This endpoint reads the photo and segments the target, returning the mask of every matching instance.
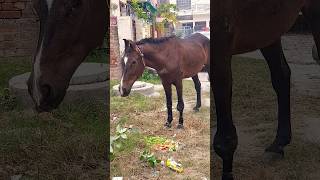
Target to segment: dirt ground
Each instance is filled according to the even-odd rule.
[[[320,174],[319,170],[320,164],[320,130],[320,97],[318,94],[320,90],[310,83],[319,77],[315,76],[315,71],[311,69],[301,69],[298,65],[292,64],[292,86],[291,107],[292,127],[293,135],[292,142],[285,150],[285,158],[280,160],[272,161],[265,161],[264,150],[273,140],[275,135],[277,122],[277,111],[276,96],[272,89],[267,66],[263,60],[251,60],[243,58],[234,58],[233,67],[234,72],[233,107],[233,115],[235,123],[237,127],[239,142],[238,148],[235,154],[234,165],[234,171],[235,179],[242,180],[281,180],[285,179],[296,180],[316,180],[320,179]],[[220,179],[222,162],[214,153],[214,159],[213,167],[214,175],[211,179]],[[320,67],[311,66],[316,68],[320,74]],[[306,78],[307,73],[314,74]]]
[[[313,64],[289,64],[292,68],[291,111],[293,136],[292,143],[285,148],[285,159],[273,161],[265,161],[264,149],[273,141],[276,132],[277,120],[277,100],[271,84],[269,71],[264,60],[253,59],[240,57],[235,57],[232,62],[233,76],[233,115],[239,138],[239,142],[234,161],[234,174],[236,180],[320,180],[320,140],[320,99],[318,86],[313,84],[319,79],[320,68]],[[174,128],[169,130],[162,128],[166,117],[164,96],[152,100],[134,96],[124,100],[117,97],[111,97],[111,119],[116,119],[110,123],[113,130],[118,123],[126,126],[133,125],[136,129],[129,136],[131,143],[127,143],[124,148],[116,152],[116,156],[111,163],[111,176],[123,176],[132,179],[209,179],[210,166],[209,159],[209,127],[210,123],[208,118],[209,108],[202,109],[200,113],[185,112],[185,130],[179,131]],[[176,134],[176,140],[185,144],[182,150],[171,156],[181,161],[185,168],[184,174],[178,174],[160,166],[155,176],[151,168],[145,166],[137,159],[145,147],[142,138],[147,135],[161,135],[170,138]],[[213,152],[214,162],[210,165],[214,175],[211,179],[220,179],[222,163],[219,157]],[[194,101],[194,90],[191,82],[187,82],[185,94],[185,102]],[[215,127],[215,111],[211,114],[213,126]],[[174,115],[174,127],[177,122],[177,114]],[[212,109],[215,109],[214,103],[211,103]],[[311,67],[302,67],[307,65]]]
[[[111,117],[111,135],[115,133],[114,131],[116,124],[121,124],[125,127],[131,126],[133,127],[130,133],[128,133],[128,141],[124,143],[123,148],[116,150],[114,159],[111,162],[111,177],[120,176],[126,179],[198,179],[200,178],[209,179],[210,171],[210,148],[209,144],[210,138],[209,111],[209,107],[201,107],[199,112],[196,113],[188,108],[184,114],[184,122],[185,130],[180,130],[176,129],[178,122],[178,112],[174,110],[174,118],[171,130],[163,127],[167,117],[164,94],[161,90],[161,96],[157,98],[148,98],[137,95],[131,95],[127,98],[123,98],[114,96],[111,97],[111,109],[110,113]],[[160,165],[157,166],[154,170],[145,163],[141,162],[139,158],[146,146],[143,140],[146,136],[152,136],[162,136],[176,141],[180,143],[177,152],[162,153],[154,152],[157,157],[162,160],[172,157],[184,166],[184,172],[180,174]],[[195,92],[192,81],[184,81],[184,100],[187,106],[193,106],[195,101]],[[203,91],[203,99],[208,98],[210,93]],[[176,97],[174,97],[173,104],[173,110],[176,106]],[[173,94],[176,95],[175,90],[173,87]]]

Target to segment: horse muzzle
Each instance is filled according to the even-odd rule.
[[[130,94],[131,88],[120,87],[119,85],[119,90],[121,98],[122,97],[126,97]]]

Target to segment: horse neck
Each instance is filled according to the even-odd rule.
[[[160,57],[159,55],[160,53],[158,49],[159,47],[159,45],[143,44],[142,44],[138,46],[141,50],[144,56],[144,59],[146,66],[157,70],[161,70],[162,69],[164,65],[163,61]]]

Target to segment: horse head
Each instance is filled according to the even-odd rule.
[[[33,66],[32,71],[27,83],[29,93],[33,100],[37,111],[39,112],[51,110],[58,107],[65,95],[71,78],[77,68],[89,53],[93,49],[102,44],[106,32],[107,22],[107,5],[105,0],[34,0],[33,4],[40,21],[40,30],[37,48],[33,61]]]
[[[144,56],[141,50],[136,43],[130,40],[123,39],[125,43],[125,48],[124,53],[121,59],[122,74],[121,81],[119,87],[120,95],[124,97],[129,95],[129,94],[131,90],[132,86],[137,79],[142,75],[145,68]]]

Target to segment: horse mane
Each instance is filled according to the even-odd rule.
[[[176,38],[176,36],[174,35],[171,36],[158,38],[146,38],[136,42],[137,45],[148,44],[160,44],[174,38]]]

